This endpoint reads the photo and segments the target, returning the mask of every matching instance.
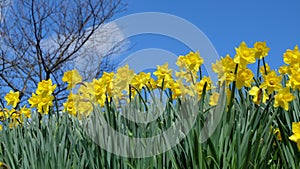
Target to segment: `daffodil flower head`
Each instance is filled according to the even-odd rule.
[[[115,78],[113,80],[113,88],[115,95],[118,95],[118,97],[121,97],[123,90],[127,91],[129,94],[129,85],[131,81],[134,76],[134,72],[131,68],[130,70],[128,64],[125,65],[125,66],[118,68],[117,73],[116,71]]]
[[[82,77],[76,69],[72,70],[71,70],[64,73],[62,80],[63,82],[67,82],[68,84],[67,90],[69,90],[75,87],[77,83],[78,84],[80,82],[82,82]]]
[[[256,52],[258,50],[254,48],[248,48],[245,42],[242,42],[238,48],[235,48],[236,52],[236,54],[234,58],[234,62],[240,65],[240,67],[246,67],[248,63],[249,64],[254,63],[256,62],[255,55]]]
[[[294,142],[297,143],[298,150],[300,151],[300,122],[292,122],[292,129],[293,135],[290,136],[289,139]]]
[[[198,72],[200,67],[204,62],[204,59],[201,57],[199,52],[191,52],[184,57],[186,57],[185,62],[189,71]]]
[[[229,54],[227,54],[225,58],[221,58],[220,61],[216,61],[215,65],[213,62],[212,67],[212,69],[214,72],[218,74],[219,81],[223,82],[224,81],[226,80],[227,84],[234,81],[235,77],[234,73],[236,64],[232,58],[231,58]]]
[[[287,82],[287,86],[289,86],[293,89],[298,89],[299,91],[300,87],[300,71],[292,71],[290,76],[289,74],[289,81]]]
[[[156,83],[158,87],[165,89],[168,85],[168,82],[173,80],[172,77],[172,69],[169,69],[168,67],[168,63],[163,64],[165,65],[159,66],[158,64],[157,69],[153,74],[157,77],[157,79]]]
[[[219,93],[215,92],[214,91],[210,97],[210,100],[209,105],[212,106],[213,106],[217,105],[219,97]]]
[[[278,70],[278,72],[282,75],[289,74],[290,70],[290,67],[287,65],[282,65],[284,66],[280,66]]]
[[[267,75],[263,75],[264,82],[260,85],[261,88],[266,89],[267,89],[267,90],[270,95],[273,91],[277,91],[282,88],[281,82],[282,78],[281,76],[277,76],[276,72],[273,70],[274,71],[270,71]]]
[[[267,47],[266,42],[256,42],[254,45],[254,47],[256,50],[255,56],[257,59],[261,59],[268,55],[268,53],[270,49],[271,48]]]
[[[210,90],[214,87],[213,86],[212,82],[210,78],[206,76],[204,76],[200,81],[195,84],[195,90],[197,91],[198,95],[199,98],[197,99],[201,99],[203,92],[203,90],[206,83],[206,91]]]
[[[287,50],[284,54],[283,59],[285,63],[291,66],[296,65],[294,64],[299,64],[300,62],[300,54],[299,49],[297,44],[294,48],[294,50],[288,49]]]
[[[11,89],[10,92],[7,94],[6,95],[4,98],[7,102],[7,105],[11,105],[12,107],[16,107],[16,105],[20,102],[19,95],[20,95],[19,91],[15,92],[14,93]]]
[[[50,79],[46,80],[42,80],[42,81],[38,83],[38,88],[37,86],[36,94],[37,94],[44,97],[44,96],[51,95],[56,88],[56,84],[52,85],[52,80]]]
[[[245,69],[239,69],[236,76],[236,86],[239,90],[240,89],[244,86],[247,87],[251,87],[251,83],[254,76],[251,70],[247,68],[243,68]]]
[[[267,94],[264,89],[262,89],[256,86],[254,86],[250,89],[249,94],[249,95],[253,96],[253,102],[258,105],[261,103],[266,103],[266,102],[269,98]]]
[[[295,98],[291,92],[290,94],[290,89],[288,88],[284,88],[280,90],[279,90],[277,94],[273,97],[275,98],[274,107],[278,107],[279,106],[283,108],[287,111],[289,110],[289,102],[291,102]]]
[[[271,70],[270,66],[266,63],[265,64],[265,65],[260,66],[259,72],[260,70],[261,75],[265,75],[269,73]]]

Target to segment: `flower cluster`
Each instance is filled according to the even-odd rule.
[[[189,52],[188,54],[179,56],[176,63],[180,71],[173,72],[168,63],[161,65],[157,65],[157,70],[152,73],[148,73],[142,72],[136,73],[126,65],[117,69],[116,72],[104,72],[100,78],[94,79],[90,82],[83,82],[80,73],[76,70],[65,71],[62,81],[68,84],[69,95],[65,103],[63,103],[64,111],[79,118],[88,116],[93,111],[95,106],[104,107],[113,102],[116,105],[124,103],[123,100],[127,103],[136,98],[140,98],[143,102],[147,102],[146,95],[157,90],[161,95],[165,94],[171,100],[181,99],[186,96],[190,97],[205,98],[209,97],[208,105],[213,106],[218,105],[219,93],[213,90],[225,84],[227,93],[227,107],[232,99],[239,101],[239,98],[232,98],[237,91],[246,93],[246,97],[251,98],[253,105],[260,106],[265,106],[270,103],[275,109],[279,107],[284,111],[292,112],[290,103],[295,99],[294,92],[300,89],[300,54],[298,46],[295,46],[293,50],[289,49],[283,54],[284,65],[280,67],[278,71],[271,69],[269,65],[264,60],[270,49],[265,42],[258,42],[254,43],[253,47],[248,47],[246,43],[242,42],[235,50],[235,54],[233,58],[229,54],[212,64],[212,71],[218,75],[218,82],[214,84],[210,78],[202,75],[201,67],[204,61],[199,52]],[[56,87],[50,79],[41,81],[38,85],[36,91],[28,101],[32,108],[36,108],[41,115],[49,113],[52,106],[54,98],[53,93]],[[10,119],[10,127],[22,123],[23,117],[30,118],[30,110],[25,106],[21,108],[18,106],[20,93],[11,91],[4,97],[10,109],[6,108],[0,111],[0,121]],[[293,135],[289,137],[290,140],[296,142],[300,151],[300,136],[299,123],[293,123]],[[256,76],[248,65],[258,63]],[[281,141],[281,137],[278,127],[275,132]],[[2,129],[2,125],[0,125],[0,130]]]
[[[7,95],[3,98],[6,100],[7,104],[7,106],[11,106],[11,109],[5,108],[1,110],[0,111],[0,121],[10,120],[9,121],[9,127],[11,128],[20,124],[23,124],[24,117],[26,118],[30,118],[31,116],[31,110],[25,106],[18,108],[18,105],[20,101],[19,97],[20,95],[20,91],[14,92],[10,90],[10,92],[6,94]],[[2,125],[0,125],[0,130],[2,130]]]
[[[32,93],[32,96],[28,101],[31,106],[31,108],[37,108],[38,112],[42,114],[48,114],[49,112],[50,107],[54,106],[53,105],[54,96],[52,94],[56,87],[56,84],[52,85],[52,80],[50,79],[48,80],[44,80],[38,84],[38,86],[36,90],[36,93]]]

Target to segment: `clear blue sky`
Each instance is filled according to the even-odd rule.
[[[295,0],[283,1],[275,0],[271,1],[263,0],[240,1],[234,0],[223,1],[181,0],[127,0],[128,5],[127,10],[120,15],[124,15],[142,12],[160,12],[172,14],[178,16],[187,20],[195,25],[204,32],[213,44],[220,56],[225,56],[228,52],[232,57],[234,53],[234,47],[238,46],[243,40],[250,46],[257,41],[266,41],[268,46],[271,48],[269,55],[266,59],[273,69],[283,64],[282,55],[288,48],[293,48],[296,44],[300,45],[300,1]],[[131,38],[134,45],[130,52],[136,51],[146,48],[159,48],[168,50],[178,55],[187,53],[189,49],[186,48],[181,44],[175,41],[157,36],[144,35]]]

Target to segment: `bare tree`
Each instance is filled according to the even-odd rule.
[[[88,50],[88,42],[100,29],[106,23],[117,13],[124,9],[125,5],[119,0],[15,0],[11,0],[11,4],[5,8],[6,14],[2,18],[0,29],[0,89],[1,98],[8,89],[20,92],[20,98],[27,99],[36,88],[38,83],[43,80],[51,78],[57,85],[55,96],[58,101],[66,99],[66,85],[61,81],[64,71],[74,68],[74,60],[82,54],[88,54],[80,51],[83,49]],[[98,57],[97,72],[94,76],[99,76],[102,71],[106,71],[113,68],[109,63],[108,56],[115,52],[118,47],[113,47],[112,49]],[[110,34],[102,34],[108,36],[112,36],[111,32]],[[90,64],[97,63],[92,61]],[[105,44],[105,41],[100,42]]]

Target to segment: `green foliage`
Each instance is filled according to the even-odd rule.
[[[299,97],[299,93],[293,93],[297,97],[291,104],[292,108],[287,112],[280,108],[273,108],[271,98],[267,104],[259,106],[254,104],[247,92],[239,91],[235,93],[237,99],[233,100],[231,104],[223,110],[221,120],[212,136],[206,142],[201,143],[200,138],[204,134],[200,132],[204,124],[207,117],[208,105],[208,97],[204,97],[198,102],[199,106],[196,122],[191,130],[183,140],[169,151],[156,156],[144,158],[125,158],[117,156],[106,151],[94,142],[92,140],[83,128],[84,121],[67,114],[58,117],[53,115],[39,123],[39,119],[35,116],[23,126],[18,126],[11,129],[3,129],[0,133],[0,160],[12,168],[116,168],[295,168],[299,168],[299,153],[295,144],[287,138],[292,134],[291,122],[299,120],[300,114],[298,109]],[[96,109],[96,113],[103,115],[108,123],[115,129],[127,135],[131,134],[134,137],[147,137],[161,132],[171,126],[171,122],[179,118],[176,114],[180,108],[180,99],[175,102],[170,102],[165,105],[161,105],[164,112],[158,120],[152,122],[148,125],[134,123],[121,116],[118,109],[112,104],[108,104],[106,109]],[[279,141],[273,133],[274,126],[278,126],[283,141]],[[140,109],[144,109],[144,104],[137,99],[130,104]],[[191,101],[189,106],[194,106]],[[129,106],[125,111],[130,111]],[[225,109],[230,110],[228,113]]]

